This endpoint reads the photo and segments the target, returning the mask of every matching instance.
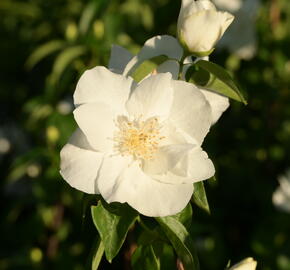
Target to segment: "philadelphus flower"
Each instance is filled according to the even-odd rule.
[[[257,266],[257,262],[252,258],[247,258],[235,265],[228,269],[231,270],[255,270]]]
[[[290,213],[290,170],[289,168],[286,174],[287,175],[283,175],[278,178],[280,185],[273,194],[273,198],[272,199],[275,206],[279,209],[286,212]]]
[[[213,164],[201,147],[203,141],[212,123],[212,113],[211,106],[202,92],[192,84],[172,79],[172,74],[168,72],[148,76],[138,84],[130,77],[120,74],[126,65],[120,59],[129,62],[132,57],[120,47],[115,47],[112,56],[116,57],[120,53],[119,57],[111,59],[109,69],[99,66],[85,72],[79,80],[74,96],[75,109],[74,116],[79,128],[75,132],[61,151],[61,173],[64,179],[73,187],[87,193],[100,194],[108,203],[113,202],[127,203],[142,214],[149,216],[166,216],[178,213],[188,204],[193,192],[193,183],[207,179],[214,175],[215,171]]]
[[[234,16],[227,12],[223,12],[217,11],[215,5],[209,1],[205,0],[200,0],[196,1],[192,0],[182,0],[182,4],[178,20],[177,31],[179,39],[183,46],[191,53],[200,56],[209,55],[213,50],[215,45],[222,36],[233,20]]]

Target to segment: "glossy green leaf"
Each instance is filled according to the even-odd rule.
[[[228,72],[223,68],[216,64],[209,61],[200,60],[193,65],[200,68],[198,72],[192,78],[195,83],[208,89],[218,93],[226,96],[242,103],[247,104],[247,102],[243,96],[240,90]],[[209,73],[207,76],[205,72]]]
[[[131,262],[133,270],[160,270],[160,263],[158,259],[155,254],[153,247],[150,245],[146,246],[139,246],[132,255]]]
[[[125,240],[127,234],[129,230],[134,223],[138,216],[137,212],[126,204],[122,204],[116,203],[109,205],[102,200],[100,200],[97,206],[92,206],[91,211],[94,224],[98,231],[103,242],[106,256],[107,260],[111,262],[113,258],[117,255]]]
[[[156,219],[161,226],[167,237],[173,246],[178,256],[182,262],[184,266],[185,270],[199,270],[199,263],[197,255],[194,247],[194,243],[189,233],[183,224],[175,218],[171,216],[166,217],[160,217]]]
[[[194,190],[192,198],[192,201],[198,206],[210,214],[210,210],[207,198],[206,193],[203,182],[196,182],[198,183],[194,183]]]
[[[162,55],[160,56],[154,57],[150,59],[145,61],[133,72],[132,76],[136,82],[140,82],[143,79],[149,74],[153,72],[157,69],[158,66],[167,60],[168,60],[168,57]]]
[[[53,53],[65,47],[66,43],[64,41],[60,40],[53,40],[44,44],[39,47],[31,54],[26,62],[26,67],[30,69],[32,68],[43,59]]]

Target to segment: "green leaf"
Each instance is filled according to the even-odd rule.
[[[117,255],[122,246],[124,242],[129,229],[134,223],[138,216],[137,212],[126,204],[113,203],[109,205],[102,200],[100,200],[97,206],[92,206],[91,210],[93,221],[99,233],[103,243],[107,260],[111,263],[113,258]]]
[[[173,247],[169,244],[166,243],[162,241],[157,241],[152,244],[152,245],[154,252],[160,263],[160,270],[176,270],[176,255],[175,255]]]
[[[192,207],[190,203],[181,211],[181,212],[173,216],[171,217],[173,217],[183,224],[187,229],[191,227],[190,226],[192,221]]]
[[[66,44],[64,41],[60,40],[52,40],[40,46],[30,55],[25,64],[28,69],[32,69],[36,64],[49,55],[63,48]]]
[[[209,61],[200,60],[193,65],[200,68],[198,72],[192,78],[193,82],[205,88],[226,96],[242,103],[247,104],[247,102],[243,96],[240,90],[230,75],[225,69],[221,67],[216,64]],[[205,72],[209,73],[207,76]]]
[[[155,254],[153,247],[150,245],[146,246],[139,246],[135,251],[132,256],[131,261],[132,266],[134,270],[160,270],[160,263]]]
[[[194,183],[194,190],[192,198],[192,201],[198,206],[210,214],[210,210],[207,198],[206,193],[203,182],[196,182],[198,183]]]
[[[168,57],[163,55],[155,57],[145,61],[140,65],[138,67],[133,73],[132,76],[136,82],[139,82],[149,74],[156,70],[158,66],[167,60],[168,60]]]
[[[99,266],[104,253],[104,246],[102,241],[100,240],[102,239],[97,239],[99,240],[95,241],[92,251],[91,257],[91,261],[89,265],[88,269],[93,270],[97,270]]]
[[[166,217],[160,217],[156,219],[161,226],[166,235],[168,239],[172,244],[178,256],[182,262],[184,266],[185,270],[199,270],[199,263],[197,255],[195,250],[193,241],[189,233],[182,223],[172,216]]]

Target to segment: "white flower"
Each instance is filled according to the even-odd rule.
[[[290,168],[285,175],[281,176],[278,179],[280,185],[273,194],[273,198],[272,199],[275,206],[279,209],[286,212],[290,213]]]
[[[134,70],[144,61],[160,55],[164,55],[171,59],[166,61],[157,68],[157,73],[163,73],[170,72],[175,80],[178,78],[180,67],[179,62],[181,59],[183,54],[183,50],[178,41],[174,37],[166,35],[154,37],[146,41],[144,45],[138,54],[139,55],[134,56],[122,47],[118,46],[113,46],[110,61],[110,69],[115,72],[122,73],[127,76],[133,73]],[[202,93],[211,106],[212,120],[212,126],[220,118],[222,114],[229,106],[229,98],[211,91],[205,88],[198,88]],[[184,62],[182,73],[182,80],[185,80],[185,74],[188,69],[193,63],[191,57],[187,57]],[[208,60],[208,57],[203,57],[202,60]]]
[[[260,0],[247,0],[243,1],[239,0],[213,0],[214,4],[219,8],[225,10],[234,14],[236,19],[228,30],[218,44],[217,48],[225,48],[240,58],[246,60],[250,59],[255,55],[257,48],[256,20],[258,11],[260,6]]]
[[[97,67],[85,72],[78,83],[74,96],[75,109],[74,116],[79,127],[61,151],[61,173],[64,179],[72,186],[86,193],[100,193],[107,202],[126,202],[142,214],[149,216],[163,216],[177,214],[188,204],[193,192],[193,187],[192,183],[210,178],[215,172],[213,164],[201,147],[204,138],[209,130],[212,120],[211,108],[204,95],[193,85],[185,82],[173,80],[171,73],[162,73],[150,76],[137,84],[130,78],[115,73],[103,67]],[[123,70],[112,58],[110,64],[110,69]],[[132,58],[127,56],[128,61]]]
[[[247,258],[243,260],[237,264],[236,264],[230,268],[228,269],[231,270],[255,270],[257,265],[257,262],[252,258]]]
[[[189,52],[198,55],[206,55],[210,54],[213,49],[215,45],[222,36],[233,20],[234,16],[227,12],[223,12],[217,11],[213,3],[209,1],[205,0],[200,0],[196,1],[192,0],[182,0],[182,4],[178,20],[177,31],[180,42],[187,48]]]

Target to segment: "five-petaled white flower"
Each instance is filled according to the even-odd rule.
[[[126,202],[142,214],[149,216],[166,216],[178,213],[188,204],[193,192],[193,183],[199,181],[207,179],[214,175],[215,170],[213,164],[201,147],[203,141],[212,123],[212,109],[204,94],[192,84],[181,81],[173,80],[171,73],[161,73],[149,76],[138,84],[134,82],[132,78],[115,73],[103,67],[99,66],[85,72],[80,79],[74,95],[75,110],[74,117],[79,127],[61,151],[61,173],[64,179],[72,186],[86,193],[99,194],[108,202]],[[116,61],[112,61],[111,68],[116,65]],[[127,57],[123,53],[120,58]],[[116,47],[115,51],[123,50]]]
[[[207,55],[211,53],[215,45],[222,36],[233,20],[234,16],[227,12],[221,12],[216,10],[216,8],[212,2],[207,0],[182,0],[182,4],[180,12],[178,19],[177,29],[177,33],[180,41],[183,45],[190,53],[198,55]]]
[[[237,264],[236,264],[230,268],[228,269],[231,270],[255,270],[257,265],[257,260],[256,262],[253,258],[249,257],[250,258],[247,258],[243,260]]]
[[[192,84],[176,80],[179,70],[179,64],[183,51],[176,39],[167,35],[150,38],[136,57],[120,46],[113,46],[108,69],[99,66],[85,72],[80,79],[74,95],[74,101],[76,108],[74,112],[75,119],[79,127],[75,132],[61,151],[61,173],[64,179],[73,187],[87,193],[100,194],[108,202],[126,202],[142,214],[149,216],[166,216],[178,213],[188,204],[193,192],[193,183],[207,179],[214,175],[215,171],[213,164],[201,147],[203,141],[210,128],[228,107],[228,100],[205,89],[200,89]],[[170,59],[157,68],[157,75],[150,75],[138,84],[129,76],[142,62],[157,55],[165,55]]]

